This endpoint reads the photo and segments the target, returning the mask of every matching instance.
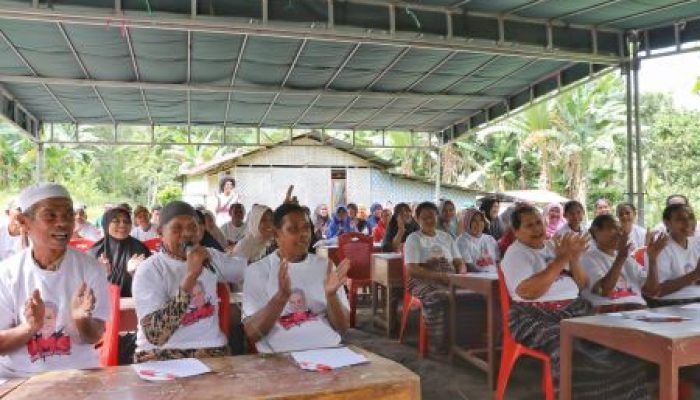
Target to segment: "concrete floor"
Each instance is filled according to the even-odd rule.
[[[416,319],[409,322],[407,342],[401,345],[396,336],[387,338],[383,329],[372,326],[370,310],[362,307],[358,312],[356,328],[349,331],[345,338],[346,343],[356,345],[402,364],[416,373],[421,377],[422,396],[424,400],[471,400],[492,399],[492,394],[487,385],[485,372],[459,359],[451,366],[445,357],[428,356],[425,360],[417,357],[417,330]],[[518,362],[508,384],[506,399],[525,400],[539,400],[544,398],[541,388],[541,363],[523,356]],[[695,384],[693,399],[700,400],[700,377]]]

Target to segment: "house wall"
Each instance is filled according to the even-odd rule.
[[[427,183],[399,177],[381,171],[375,170],[371,174],[372,202],[381,202],[390,201],[395,204],[399,202],[410,202],[435,201],[435,185],[431,183]],[[476,197],[469,192],[452,188],[441,187],[441,198],[448,198],[455,202],[458,208],[463,208],[474,204]]]

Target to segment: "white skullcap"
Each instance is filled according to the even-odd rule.
[[[75,205],[74,206],[74,211],[83,210],[84,212],[87,208],[87,205],[83,203],[79,203]]]
[[[51,198],[64,198],[71,199],[70,195],[66,188],[61,185],[53,183],[39,183],[25,188],[20,194],[18,198],[18,204],[22,211],[27,211],[35,204],[43,200]]]

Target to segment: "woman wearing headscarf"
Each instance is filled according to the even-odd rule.
[[[330,218],[327,204],[321,204],[317,206],[314,212],[314,222],[313,220],[314,228],[314,242],[321,240],[326,238],[326,232],[330,223]]]
[[[341,205],[337,207],[332,217],[326,232],[327,239],[332,239],[337,237],[345,233],[353,232],[354,231],[351,226],[351,220],[349,216],[346,207]]]
[[[483,232],[491,235],[494,239],[498,240],[505,234],[505,230],[503,226],[502,221],[499,217],[500,201],[496,198],[491,197],[482,199],[480,204],[479,209],[484,215],[488,222]]]
[[[483,233],[485,223],[485,216],[478,210],[474,208],[470,208],[465,211],[463,219],[463,227],[464,233],[460,235],[456,242],[464,261],[470,272],[486,272],[497,273],[497,265],[500,259],[500,255],[496,240],[488,234]]]
[[[439,207],[439,224],[438,229],[439,229],[447,233],[454,239],[455,239],[461,234],[458,219],[456,215],[456,208],[454,204],[451,200],[441,200]]]
[[[546,234],[548,239],[553,237],[561,227],[563,227],[566,223],[563,218],[563,208],[561,204],[554,202],[546,206],[544,210],[544,221],[546,229]]]
[[[274,230],[272,209],[264,205],[254,204],[248,216],[247,223],[247,232],[243,239],[237,243],[233,251],[232,255],[246,258],[250,264],[263,258],[267,253],[269,247],[274,237]]]
[[[370,214],[367,220],[367,224],[370,231],[372,233],[377,225],[378,225],[382,218],[382,213],[383,209],[380,203],[373,203],[370,208]]]
[[[117,207],[109,210],[103,215],[102,222],[105,232],[105,236],[91,247],[88,253],[96,258],[107,267],[109,281],[113,284],[120,286],[121,290],[121,297],[131,297],[132,275],[140,263],[151,255],[149,249],[140,241],[130,236],[132,225],[130,214],[126,209]]]
[[[383,252],[398,252],[401,250],[401,246],[410,234],[420,229],[419,225],[413,220],[411,213],[411,209],[407,203],[398,203],[394,208],[394,212],[389,223],[383,239],[381,248]]]

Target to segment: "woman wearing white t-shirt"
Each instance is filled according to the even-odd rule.
[[[566,219],[567,223],[560,228],[552,237],[559,237],[565,234],[570,233],[585,234],[583,223],[585,216],[585,210],[582,204],[574,199],[564,204],[564,218]]]
[[[617,205],[616,212],[618,218],[623,232],[628,235],[630,243],[632,244],[632,252],[645,246],[646,246],[648,239],[647,238],[648,234],[646,229],[636,224],[635,222],[637,218],[636,207],[631,203],[624,202]]]
[[[683,204],[671,204],[663,210],[663,220],[670,237],[668,243],[658,256],[658,289],[648,300],[650,307],[700,302],[700,257],[700,238],[695,237],[693,224],[694,214],[690,206]]]
[[[483,232],[486,224],[485,216],[477,209],[472,208],[465,210],[463,219],[464,231],[457,240],[457,244],[463,259],[469,270],[476,272],[487,272],[496,273],[499,259],[499,252],[496,240],[491,236]]]
[[[193,357],[214,357],[228,355],[227,338],[220,329],[218,313],[217,281],[238,283],[242,280],[247,262],[244,258],[228,256],[216,250],[198,245],[205,229],[197,223],[196,211],[189,204],[179,201],[173,201],[162,208],[159,228],[162,238],[161,252],[149,257],[136,271],[133,281],[133,293],[138,321],[137,346],[134,358],[136,362]]]
[[[510,307],[508,323],[514,338],[520,343],[550,355],[553,378],[556,386],[559,376],[559,326],[562,319],[592,314],[592,304],[578,296],[579,291],[587,286],[588,277],[580,263],[580,257],[587,247],[588,236],[568,233],[546,242],[546,230],[540,213],[531,206],[525,205],[514,209],[512,216],[512,225],[517,240],[506,251],[502,265],[506,285],[513,301]],[[574,372],[572,392],[583,398],[628,399],[649,399],[646,388],[646,366],[635,359],[606,349],[588,342],[576,342],[574,347],[577,363]]]
[[[423,307],[423,314],[428,334],[428,341],[431,353],[445,353],[447,349],[447,328],[448,294],[449,274],[462,273],[467,271],[456,243],[449,234],[438,229],[438,208],[431,202],[425,202],[418,205],[416,209],[416,217],[421,229],[409,235],[404,246],[404,259],[409,275],[408,286],[412,294],[421,300]]]
[[[264,353],[286,352],[338,346],[341,341],[341,336],[349,327],[349,304],[343,288],[350,265],[349,260],[343,260],[336,270],[331,261],[307,252],[313,235],[311,220],[302,207],[292,203],[286,203],[277,208],[272,215],[278,250],[246,268],[243,295],[243,320],[246,336],[255,343],[258,351]]]
[[[629,238],[612,215],[608,214],[596,216],[591,225],[590,232],[595,243],[583,256],[581,262],[589,277],[589,284],[587,289],[583,291],[583,296],[596,307],[596,312],[610,312],[646,308],[646,302],[641,294],[656,291],[657,275],[658,271],[656,262],[658,255],[668,240],[666,235],[659,235],[651,241],[647,250],[650,261],[647,269],[643,269],[630,255],[633,245],[629,243]],[[653,274],[653,278],[647,281],[647,274]]]

